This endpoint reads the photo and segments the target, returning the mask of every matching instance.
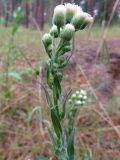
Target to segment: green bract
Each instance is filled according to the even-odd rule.
[[[64,40],[69,41],[70,41],[73,37],[75,30],[74,26],[72,24],[69,24],[65,25],[64,29],[62,31],[61,36]]]
[[[56,8],[54,10],[53,20],[53,24],[54,24],[58,27],[63,27],[66,21],[66,9],[64,5],[60,5],[56,6]]]

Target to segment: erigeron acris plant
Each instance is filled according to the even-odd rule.
[[[76,31],[83,30],[87,25],[93,21],[93,18],[87,13],[83,12],[81,8],[77,5],[68,3],[69,4],[55,6],[53,18],[52,23],[53,21],[53,26],[51,27],[50,32],[45,34],[42,39],[46,52],[47,53],[49,58],[47,62],[46,69],[46,77],[47,83],[52,92],[52,96],[50,96],[50,95],[44,87],[43,88],[45,92],[47,102],[50,110],[52,123],[53,127],[53,131],[49,128],[49,132],[52,142],[53,150],[58,160],[73,160],[75,159],[74,152],[74,136],[75,132],[74,121],[78,107],[85,104],[87,98],[87,94],[84,90],[76,91],[76,93],[72,94],[70,99],[70,91],[65,97],[63,101],[62,94],[62,90],[61,83],[63,76],[64,69],[68,63],[70,59],[71,55],[70,57],[65,56],[65,52],[71,51],[72,47],[71,41]],[[67,100],[70,107],[69,111],[66,111],[66,104]],[[62,125],[63,121],[66,125],[66,128],[63,128]],[[57,38],[57,42],[55,41]],[[59,39],[59,44],[58,42]]]

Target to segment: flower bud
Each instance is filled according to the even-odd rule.
[[[63,53],[68,52],[72,50],[72,46],[70,45],[68,46],[66,46],[62,49]]]
[[[46,35],[45,33],[42,39],[43,43],[45,46],[46,47],[48,47],[51,43],[52,45],[52,38],[50,34],[46,33]]]
[[[64,40],[69,41],[70,41],[73,37],[75,30],[74,26],[72,24],[69,24],[65,25],[64,29],[62,31],[61,36]]]
[[[80,91],[76,91],[76,95],[78,95],[79,97]]]
[[[82,101],[78,100],[78,102],[77,100],[75,104],[78,105],[82,105]]]
[[[59,33],[58,34],[58,29],[56,25],[53,25],[51,29],[50,30],[51,37],[52,36],[55,38],[57,38]]]
[[[81,11],[81,9],[78,5],[70,4],[72,3],[67,3],[65,4],[66,12],[66,23],[70,23],[72,19],[76,12]]]
[[[83,99],[86,100],[87,98],[86,94],[84,97],[83,95]]]
[[[62,79],[63,75],[60,71],[59,73],[58,71],[57,76],[60,82]]]
[[[80,90],[80,94],[85,95],[87,95],[86,91],[82,89]]]
[[[66,9],[64,5],[60,5],[56,6],[56,8],[54,9],[53,22],[57,27],[61,27],[64,26],[64,25],[66,21]]]
[[[71,23],[73,24],[76,30],[79,30],[84,23],[85,21],[86,14],[83,13],[85,12],[79,11],[81,12],[77,12],[73,18]]]
[[[73,99],[76,98],[76,94],[72,94],[72,97]]]
[[[78,97],[79,99],[83,99],[83,95],[81,94],[79,94]]]

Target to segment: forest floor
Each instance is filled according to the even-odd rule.
[[[65,70],[63,82],[63,86],[64,90],[63,95],[71,88],[74,90],[82,88],[86,89],[88,93],[88,104],[84,107],[80,108],[75,121],[76,127],[76,151],[78,160],[120,160],[120,93],[120,31],[118,27],[110,29],[107,38],[100,49],[101,40],[99,31],[95,32],[88,39],[86,34],[82,40],[82,35],[77,35],[75,39],[75,49],[69,65]],[[22,34],[23,30],[21,29],[15,39],[15,48],[11,53],[11,60],[14,55],[17,55],[16,58],[10,61],[9,71],[16,71],[13,73],[18,73],[10,77],[9,82],[10,90],[10,94],[8,99],[5,98],[6,92],[4,83],[4,74],[5,70],[4,66],[6,58],[5,58],[9,50],[10,35],[10,31],[1,27],[0,37],[5,37],[5,39],[0,38],[0,82],[0,160],[37,160],[36,156],[42,155],[49,157],[52,153],[50,145],[50,141],[47,130],[44,125],[41,128],[41,109],[42,111],[42,115],[48,124],[50,123],[49,111],[44,100],[44,96],[40,89],[38,81],[42,81],[44,84],[44,78],[45,78],[43,66],[46,58],[43,47],[40,43],[40,36],[37,32],[24,30],[24,34]],[[43,69],[41,74],[38,69]],[[41,77],[40,79],[39,73]]]

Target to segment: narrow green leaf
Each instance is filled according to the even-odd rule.
[[[51,72],[50,74],[50,68],[48,64],[46,66],[46,74],[47,82],[48,86],[52,89],[52,81],[50,77],[51,75],[50,76]]]
[[[44,91],[46,97],[47,103],[51,110],[53,107],[53,105],[50,97],[49,94],[43,85],[41,83],[41,86]]]
[[[12,34],[14,35],[18,30],[19,25],[18,24],[14,24],[12,30]]]
[[[56,147],[56,143],[55,138],[50,128],[48,128],[48,130],[52,143],[53,147],[55,148]]]
[[[56,99],[60,99],[59,98],[61,94],[61,86],[57,75],[56,77],[55,75],[54,80],[54,84],[53,88],[54,86],[54,90],[56,98]]]
[[[51,110],[51,115],[52,121],[54,128],[56,134],[58,138],[60,138],[62,134],[62,130],[61,125],[58,118],[54,109]]]
[[[72,131],[68,138],[67,143],[67,150],[69,158],[69,160],[74,160],[74,130],[72,130]]]
[[[61,120],[64,119],[66,111],[66,103],[68,99],[71,94],[72,90],[70,90],[66,95],[63,105],[61,115],[60,113],[60,118]]]

